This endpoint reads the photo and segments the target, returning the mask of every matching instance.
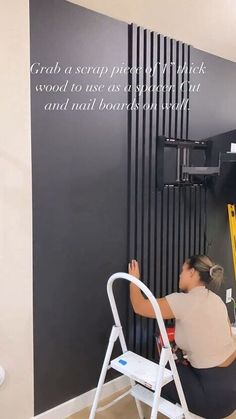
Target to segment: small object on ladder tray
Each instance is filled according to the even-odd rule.
[[[167,334],[170,344],[173,355],[173,358],[177,361],[175,362],[181,363],[188,366],[189,362],[183,352],[177,345],[175,341],[175,328],[174,326],[172,327],[166,327],[166,330]],[[160,333],[156,332],[155,334],[156,344],[158,355],[159,359],[160,358],[162,347],[163,349],[163,341]]]

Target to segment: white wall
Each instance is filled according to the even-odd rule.
[[[0,26],[1,53],[0,58],[1,71],[0,128],[0,271],[0,363],[6,370],[6,381],[0,389],[0,419],[29,419],[33,414],[33,351],[32,302],[32,244],[31,161],[30,138],[30,98],[29,55],[29,0],[13,0],[8,2],[1,1]]]
[[[110,16],[130,23],[132,22],[160,33],[192,45],[195,47],[236,62],[236,0],[129,0],[67,0],[74,3]]]

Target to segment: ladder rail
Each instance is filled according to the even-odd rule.
[[[146,296],[149,300],[153,308],[156,318],[157,323],[161,334],[164,345],[164,351],[168,350],[170,356],[161,358],[159,364],[162,370],[163,375],[164,368],[167,362],[169,361],[174,376],[174,380],[176,384],[177,391],[181,402],[182,407],[185,413],[185,417],[189,417],[189,412],[187,404],[181,383],[176,365],[174,361],[170,344],[164,323],[160,308],[158,304],[157,300],[147,286],[143,282],[132,275],[124,272],[119,272],[110,276],[107,283],[107,292],[116,326],[121,326],[121,324],[115,300],[113,290],[113,284],[116,279],[125,279],[133,283],[140,289],[141,289]],[[120,338],[122,349],[127,348],[125,342],[123,332]],[[155,393],[159,395],[160,388],[156,387]],[[158,406],[155,402],[154,406],[154,410],[157,411],[158,410]],[[157,377],[158,385],[159,385],[159,377]]]
[[[116,304],[113,291],[113,284],[116,279],[125,279],[133,283],[142,290],[151,303],[155,313],[156,318],[163,340],[164,346],[171,349],[170,345],[165,326],[163,320],[159,305],[158,304],[156,299],[146,285],[141,281],[132,275],[124,272],[119,272],[110,276],[107,283],[107,291],[112,311],[116,326],[121,326],[121,324]]]
[[[124,279],[136,285],[143,292],[150,302],[153,308],[158,326],[161,334],[164,345],[162,349],[159,365],[159,372],[157,372],[153,404],[151,415],[151,419],[156,419],[157,414],[159,407],[161,390],[165,367],[168,361],[169,361],[172,374],[185,418],[187,419],[191,417],[186,401],[176,365],[173,356],[170,344],[160,309],[157,300],[152,293],[144,283],[135,277],[125,272],[117,272],[109,277],[107,284],[107,292],[115,324],[112,329],[107,350],[102,369],[89,418],[90,419],[94,419],[96,412],[102,389],[105,379],[106,373],[109,367],[109,363],[115,341],[119,339],[121,347],[123,353],[127,352],[127,347],[120,319],[113,291],[113,284],[116,279]],[[138,398],[135,398],[137,408],[140,419],[144,418],[142,407]],[[130,378],[131,387],[135,387],[135,381]]]

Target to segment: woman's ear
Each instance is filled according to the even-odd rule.
[[[191,268],[190,271],[190,275],[193,276],[194,275],[196,271],[195,268]]]

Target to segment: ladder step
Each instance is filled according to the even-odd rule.
[[[174,419],[181,419],[184,417],[184,413],[183,409],[179,406],[170,402],[164,398],[160,397],[160,401],[158,409],[158,412],[160,412],[169,418]],[[133,387],[131,391],[131,395],[137,399],[150,406],[151,407],[153,406],[153,402],[154,394],[152,391],[145,388],[138,384]]]
[[[158,364],[147,359],[131,351],[128,351],[116,358],[111,361],[111,367],[116,370],[134,380],[153,390],[155,389],[155,385],[157,377],[159,366]],[[173,380],[173,377],[172,373],[169,369],[165,368],[163,382],[163,386]]]

